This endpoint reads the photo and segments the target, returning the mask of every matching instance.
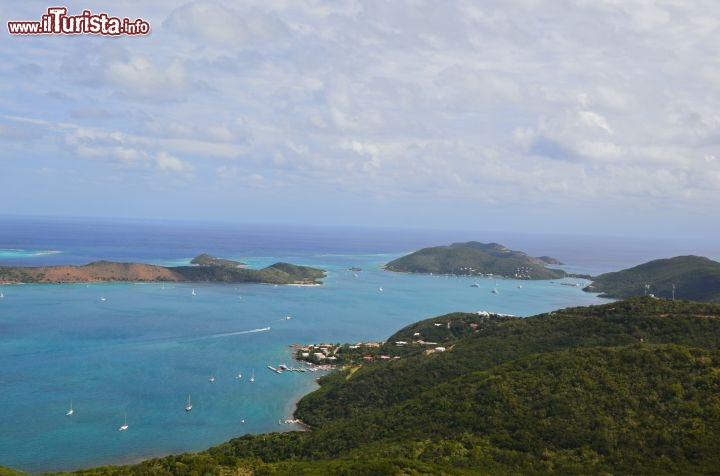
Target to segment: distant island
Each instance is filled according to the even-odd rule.
[[[592,283],[583,290],[590,292],[600,293],[601,297],[618,298],[626,298],[636,296],[650,295],[669,298],[673,297],[697,301],[710,302],[720,302],[720,263],[704,257],[689,255],[651,261],[628,269],[603,274],[594,278]]]
[[[68,265],[37,267],[0,267],[0,284],[36,283],[47,284],[108,282],[214,282],[237,283],[298,284],[321,284],[321,280],[325,277],[325,272],[321,269],[279,262],[262,269],[246,269],[243,263],[219,258],[206,254],[201,254],[190,262],[194,265],[169,267],[138,263],[122,263],[110,261],[96,261],[82,266]]]
[[[471,241],[464,243],[455,243],[448,246],[441,246],[425,248],[387,263],[384,268],[389,271],[419,273],[445,274],[478,276],[483,275],[493,275],[519,279],[559,279],[568,275],[562,270],[547,268],[546,264],[557,265],[563,264],[558,260],[547,256],[538,258],[532,257],[520,251],[511,250],[500,244]]]

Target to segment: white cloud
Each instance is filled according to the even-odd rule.
[[[171,155],[164,151],[159,153],[158,153],[155,159],[157,169],[163,172],[169,172],[186,174],[192,172],[193,168],[189,163]]]
[[[426,199],[429,193],[449,203],[558,203],[582,200],[587,209],[645,197],[658,203],[665,199],[688,211],[706,206],[718,191],[719,162],[706,158],[720,156],[720,69],[713,63],[715,38],[720,32],[720,7],[713,1],[679,2],[557,0],[424,1],[297,0],[197,1],[186,3],[167,0],[148,6],[132,2],[121,3],[133,16],[153,18],[153,33],[145,38],[10,38],[0,49],[5,61],[0,68],[0,90],[6,115],[0,127],[0,143],[9,146],[21,139],[53,138],[65,161],[93,159],[100,166],[111,163],[130,174],[178,174],[186,180],[285,187],[331,194],[340,190],[366,197],[399,197]],[[39,158],[51,147],[44,139],[34,152]],[[55,90],[73,101],[51,100]],[[27,1],[31,8],[43,12],[48,6]]]
[[[189,36],[201,41],[206,41],[233,49],[242,49],[252,47],[263,48],[269,44],[286,39],[289,34],[289,30],[284,22],[276,15],[270,12],[264,12],[254,8],[249,11],[247,7],[242,11],[226,6],[219,2],[204,0],[198,0],[186,4],[174,10],[163,23],[163,27],[179,35]]]

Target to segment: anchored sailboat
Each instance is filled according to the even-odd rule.
[[[189,394],[187,401],[187,403],[185,407],[185,411],[188,412],[192,411],[193,405],[192,407],[191,398]]]
[[[124,418],[124,423],[118,429],[118,431],[126,431],[129,427],[128,423],[127,425],[127,421],[126,414]]]
[[[67,416],[71,416],[75,413],[74,412],[72,405],[72,401],[71,399],[69,408],[66,412],[65,415]]]

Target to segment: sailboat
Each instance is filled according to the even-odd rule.
[[[208,380],[209,380],[210,383],[214,383],[215,382],[215,378],[214,375],[211,374],[211,375]]]
[[[250,382],[254,382],[255,379],[254,374],[254,368],[251,373],[251,375]]]
[[[71,399],[69,408],[66,412],[65,415],[67,416],[71,416],[75,413],[74,412],[72,405],[72,401]]]
[[[4,295],[1,291],[0,294],[0,298],[4,298]]]
[[[189,394],[188,398],[187,403],[185,407],[185,411],[188,412],[192,411],[193,405],[192,407],[191,398]]]
[[[191,295],[194,296],[196,296],[196,292],[194,288],[193,287]]]
[[[123,426],[122,424],[118,429],[118,431],[125,431],[128,429],[129,425],[128,426],[127,421],[126,414],[124,420]]]
[[[242,380],[242,373],[238,373],[236,377],[236,379],[240,380],[241,378]]]

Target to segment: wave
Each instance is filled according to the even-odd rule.
[[[24,258],[39,257],[64,253],[59,250],[36,250],[14,249],[0,249],[0,256],[7,258]]]

